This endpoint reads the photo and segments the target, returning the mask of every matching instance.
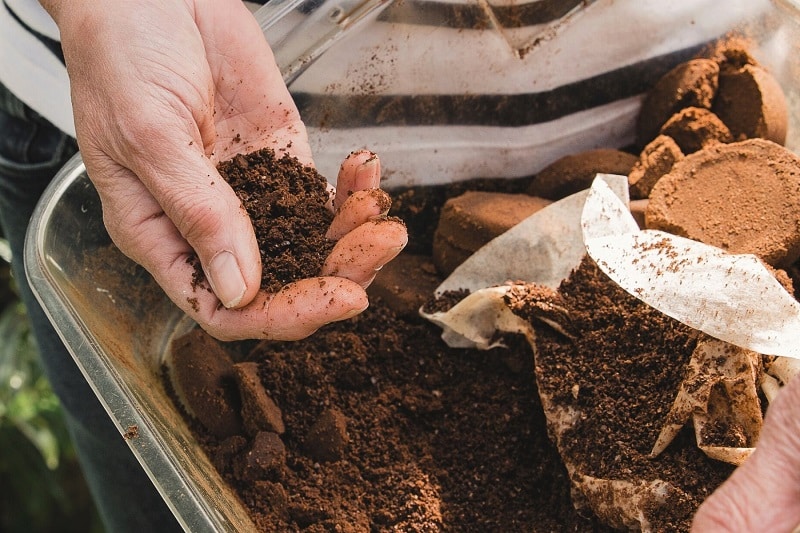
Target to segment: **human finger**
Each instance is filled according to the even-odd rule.
[[[368,298],[363,288],[355,282],[339,277],[321,277],[303,279],[286,285],[276,293],[271,294],[260,292],[248,306],[240,309],[228,309],[208,306],[199,308],[198,316],[204,329],[213,336],[221,340],[264,339],[279,340],[297,340],[307,337],[326,324],[350,318],[362,312],[368,305]]]
[[[368,189],[354,192],[337,211],[326,235],[327,239],[337,240],[360,225],[372,219],[386,215],[391,205],[391,200],[388,194],[380,189]]]
[[[378,188],[380,184],[381,170],[380,160],[376,154],[367,150],[361,150],[350,153],[340,167],[337,178],[336,193],[333,203],[334,210],[338,210],[352,194],[358,191],[367,189]]]
[[[383,218],[369,221],[362,224],[342,237],[337,243],[325,262],[321,271],[323,275],[338,276],[349,279],[365,287],[369,285],[380,268],[399,254],[408,242],[408,237],[406,227],[401,221],[391,218]]]
[[[699,508],[692,526],[692,531],[698,533],[711,531],[718,532],[756,531],[795,532],[800,524],[800,419],[797,408],[800,403],[800,379],[795,378],[784,387],[767,410],[762,431],[754,452]]]

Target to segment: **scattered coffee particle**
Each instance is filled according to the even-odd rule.
[[[128,425],[125,432],[122,437],[126,440],[134,439],[139,437],[139,430],[138,425]]]

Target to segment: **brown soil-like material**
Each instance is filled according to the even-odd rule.
[[[237,155],[231,160],[220,163],[218,169],[221,175],[230,185],[240,199],[253,224],[260,251],[262,263],[262,289],[268,292],[276,292],[287,283],[318,275],[335,242],[326,239],[325,235],[333,216],[326,204],[329,199],[326,180],[312,167],[305,166],[292,156],[284,154],[279,160],[271,149],[266,148],[246,155]],[[199,268],[195,275],[196,282],[205,278]]]
[[[490,352],[451,349],[439,338],[442,330],[403,309],[399,314],[373,293],[370,308],[354,319],[327,325],[310,338],[299,342],[225,343],[220,345],[232,355],[244,420],[239,434],[228,438],[212,432],[186,414],[198,439],[262,531],[503,531],[560,532],[611,531],[588,511],[576,512],[566,469],[549,439],[535,381],[531,348],[520,338],[509,338],[509,349]],[[460,186],[445,190],[410,188],[395,195],[394,214],[408,220],[413,213],[439,213],[444,200],[461,192]],[[414,229],[421,242],[429,242],[436,217]],[[404,287],[419,297],[437,284],[432,280]],[[427,275],[435,277],[430,256],[414,254],[410,261],[429,265]],[[506,190],[510,183],[473,183],[477,188]],[[254,366],[262,391],[253,383]],[[274,424],[258,423],[267,414]],[[259,409],[248,407],[259,397]]]
[[[219,440],[198,426],[195,431],[217,467],[238,493],[261,531],[531,531],[535,532],[608,531],[586,512],[585,518],[573,509],[567,473],[549,440],[535,384],[531,349],[519,339],[510,339],[510,350],[495,352],[449,349],[439,338],[440,330],[429,323],[400,319],[378,300],[356,319],[328,325],[311,338],[293,343],[263,342],[239,358],[257,362],[262,385],[280,409],[286,432],[262,431]]]
[[[646,227],[667,231],[718,247],[733,253],[753,253],[775,267],[785,267],[797,261],[800,251],[800,158],[782,146],[766,140],[752,139],[742,142],[718,145],[688,156],[674,166],[671,171],[657,182],[651,191],[646,216]]]
[[[637,160],[637,156],[630,153],[614,149],[594,149],[562,157],[541,170],[533,179],[526,193],[530,195],[552,200],[556,200],[585,189],[590,186],[597,173],[627,175]]]
[[[695,509],[733,470],[732,466],[708,459],[696,446],[691,428],[685,429],[659,457],[648,456],[672,403],[698,333],[649,308],[614,285],[588,260],[560,288],[568,313],[570,338],[549,328],[539,328],[536,368],[529,345],[517,336],[506,339],[509,348],[487,352],[449,348],[440,340],[440,329],[412,315],[425,290],[435,285],[433,263],[436,244],[433,235],[446,202],[469,189],[513,193],[529,191],[530,181],[495,181],[395,191],[392,211],[409,224],[409,256],[364,313],[350,320],[327,325],[309,339],[291,343],[268,342],[222,345],[233,357],[233,388],[240,396],[229,404],[241,404],[243,420],[237,434],[210,431],[199,419],[192,419],[196,435],[221,473],[236,491],[261,531],[530,531],[535,532],[606,531],[631,524],[594,507],[572,486],[570,472],[612,479],[662,479],[678,489],[668,495],[666,506],[645,506],[642,513],[657,531],[687,531]],[[695,96],[666,104],[654,133],[676,112],[690,105],[709,109],[717,74],[684,71],[677,77],[688,78],[697,89]],[[264,213],[265,229],[274,227],[274,213],[264,212],[259,199],[272,188],[248,190],[252,164],[239,158],[229,164],[248,192],[242,198],[253,198],[253,221]],[[736,47],[713,58],[722,71],[741,69],[751,58]],[[576,407],[582,414],[571,427],[554,425],[552,405]],[[265,249],[265,273],[275,270],[266,261],[286,264],[286,258],[272,256],[277,250]],[[425,265],[425,278],[403,286],[403,278]],[[329,220],[319,219],[303,232],[325,233]],[[517,301],[521,315],[530,301]],[[694,210],[706,218],[708,206]],[[329,251],[319,247],[322,262]]]
[[[567,336],[536,321],[530,298],[523,289],[509,297],[511,309],[536,325],[536,376],[550,424],[550,430],[566,463],[578,473],[599,478],[637,482],[663,480],[679,489],[664,495],[664,501],[652,506],[644,505],[642,510],[655,531],[688,531],[694,512],[702,501],[731,474],[735,467],[709,458],[697,447],[692,429],[687,427],[658,458],[649,456],[673,402],[699,333],[652,308],[627,293],[605,276],[590,259],[586,259],[560,287],[558,303],[565,311]],[[608,522],[622,527],[619,516],[603,516]]]

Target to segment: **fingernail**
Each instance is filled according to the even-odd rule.
[[[213,291],[227,309],[234,307],[240,303],[246,290],[246,285],[237,261],[234,255],[228,251],[223,251],[216,254],[212,259],[206,272],[207,277]]]
[[[396,257],[404,248],[406,246],[399,246],[397,247],[393,247],[389,249],[379,262],[379,266],[374,270],[379,270],[386,264]]]
[[[359,166],[356,170],[356,189],[360,190],[368,188],[373,188],[378,186],[380,181],[380,163],[377,156],[373,156]]]

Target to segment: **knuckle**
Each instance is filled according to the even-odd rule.
[[[182,235],[189,243],[200,241],[217,234],[223,229],[225,210],[220,208],[219,203],[213,199],[198,197],[198,195],[180,195],[172,201],[172,219]]]

